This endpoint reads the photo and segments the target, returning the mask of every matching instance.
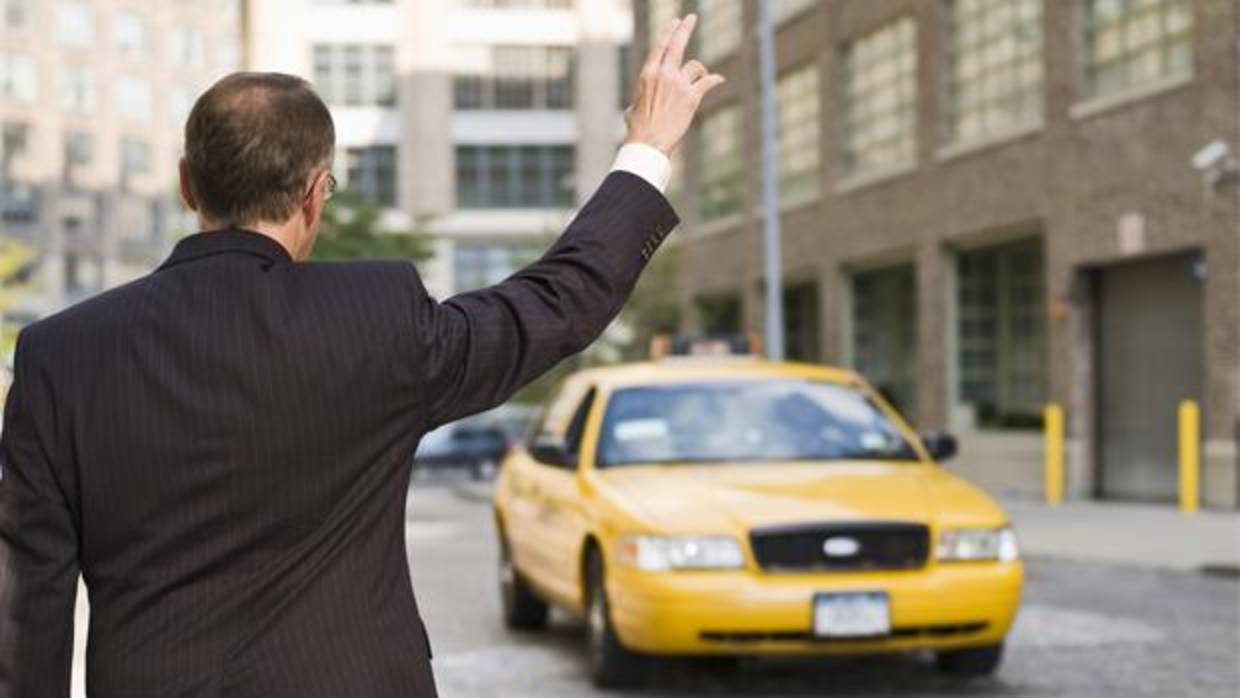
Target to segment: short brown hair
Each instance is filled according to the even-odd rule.
[[[189,187],[203,216],[222,223],[240,225],[289,220],[304,197],[308,180],[316,169],[330,166],[334,150],[335,134],[330,112],[308,82],[298,77],[277,73],[239,72],[219,80],[196,101],[185,127],[185,155]]]

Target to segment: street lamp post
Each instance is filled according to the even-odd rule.
[[[766,310],[765,317],[765,344],[768,357],[776,362],[785,358],[782,292],[781,223],[779,213],[779,187],[777,165],[777,108],[775,94],[775,66],[772,9],[772,0],[761,0],[758,4],[758,29],[760,69],[764,230]]]

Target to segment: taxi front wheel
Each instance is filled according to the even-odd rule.
[[[1001,661],[1003,652],[1003,642],[995,645],[959,650],[937,652],[936,659],[937,667],[942,673],[959,676],[983,676],[993,674],[997,669]]]
[[[544,628],[547,624],[548,612],[548,605],[536,596],[521,577],[512,559],[509,546],[505,538],[501,534],[500,547],[499,575],[502,609],[505,625],[512,630],[535,630]]]
[[[627,650],[621,645],[611,622],[610,611],[605,588],[605,569],[601,553],[594,549],[588,560],[587,636],[589,671],[593,683],[600,688],[625,687],[639,685],[645,680],[649,661],[647,657]]]

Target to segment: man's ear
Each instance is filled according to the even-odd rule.
[[[180,193],[183,201],[190,210],[197,212],[198,208],[196,200],[189,184],[188,169],[186,160],[183,156],[179,162],[179,177]]]
[[[321,173],[313,180],[309,190],[309,196],[305,197],[302,204],[302,212],[308,230],[312,230],[320,222],[326,202],[326,186],[323,182],[327,177]]]

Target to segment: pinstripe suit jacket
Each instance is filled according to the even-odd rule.
[[[92,609],[87,655],[87,682],[90,698],[425,698],[435,695],[429,646],[413,594],[404,547],[404,508],[412,454],[422,433],[442,423],[497,405],[562,358],[587,346],[616,315],[649,257],[678,220],[660,193],[635,175],[614,171],[544,258],[495,287],[435,302],[409,263],[293,263],[282,247],[266,236],[237,230],[203,233],[184,239],[158,271],[26,328],[19,341],[0,445],[0,698],[62,698],[69,695],[74,599],[79,571],[86,582]]]

